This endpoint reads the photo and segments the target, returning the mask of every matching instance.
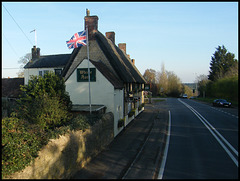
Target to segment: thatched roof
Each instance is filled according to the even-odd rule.
[[[109,71],[109,74],[115,75],[114,77],[121,81],[125,83],[146,83],[144,79],[140,73],[137,69],[131,62],[131,61],[124,52],[117,47],[112,41],[107,38],[101,33],[98,31],[93,35],[95,36],[95,40],[91,40],[89,43],[89,49],[90,59],[95,62],[97,62],[101,61],[105,66],[105,71]],[[87,52],[86,47],[75,49],[71,58],[68,62],[63,71],[64,72],[63,74],[65,81],[69,78],[81,62],[85,59],[87,59]]]
[[[104,76],[114,87],[116,89],[122,89],[124,87],[123,82],[110,71],[109,70],[105,64],[100,61],[97,62],[95,61],[90,60],[90,61]]]

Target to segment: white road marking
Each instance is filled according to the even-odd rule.
[[[226,114],[228,114],[238,119],[238,116],[236,115],[234,115],[225,111],[223,111],[219,109],[212,107],[211,106],[212,109],[222,112]]]
[[[162,179],[163,177],[163,175],[165,167],[167,157],[169,144],[170,140],[171,123],[171,118],[170,109],[169,111],[169,121],[167,138],[165,147],[163,157],[163,161],[162,159],[161,165],[158,176],[158,179]]]
[[[204,117],[193,108],[191,106],[184,102],[179,99],[178,100],[193,112],[205,126],[215,138],[223,148],[226,152],[236,165],[238,168],[238,162],[237,160],[232,154],[229,150],[223,143],[223,141],[222,143],[223,140],[228,147],[229,145],[229,147],[237,156],[238,158],[238,153],[230,143],[215,129]],[[217,134],[222,140],[222,142],[217,136]]]

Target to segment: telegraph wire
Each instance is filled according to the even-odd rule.
[[[7,12],[11,17],[13,20],[17,25],[22,32],[28,40],[33,47],[33,44],[30,39],[29,39],[21,28],[18,24],[13,17],[6,8],[3,4],[2,5]]]
[[[13,47],[8,40],[4,34],[3,32],[3,35],[9,45],[12,49],[16,56],[19,57],[19,56]]]

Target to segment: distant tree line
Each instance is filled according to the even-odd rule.
[[[224,45],[216,47],[216,50],[211,58],[209,75],[203,75],[205,74],[200,75],[196,78],[197,86],[201,97],[222,98],[229,99],[234,101],[238,101],[238,61],[233,53],[228,52]],[[178,77],[174,72],[165,70],[164,64],[161,65],[161,71],[157,71],[153,69],[149,69],[145,70],[143,76],[147,82],[150,86],[150,90],[153,96],[160,96],[167,97],[165,96],[176,97],[180,96],[183,94],[187,94],[189,98],[193,94],[192,90],[187,86],[181,83],[180,79]]]
[[[164,64],[162,64],[161,69],[161,71],[157,71],[153,69],[149,69],[145,70],[143,77],[144,77],[148,84],[150,84],[150,92],[151,90],[153,96],[157,96],[168,97],[166,96],[173,97],[178,97],[183,94],[188,94],[188,96],[192,96],[192,90],[187,86],[183,84],[182,83],[179,77],[172,71],[166,71],[165,68]]]

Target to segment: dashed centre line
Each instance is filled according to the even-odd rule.
[[[221,110],[213,107],[210,107],[213,109],[221,112],[229,115],[233,117],[238,119],[238,116],[235,115]]]

